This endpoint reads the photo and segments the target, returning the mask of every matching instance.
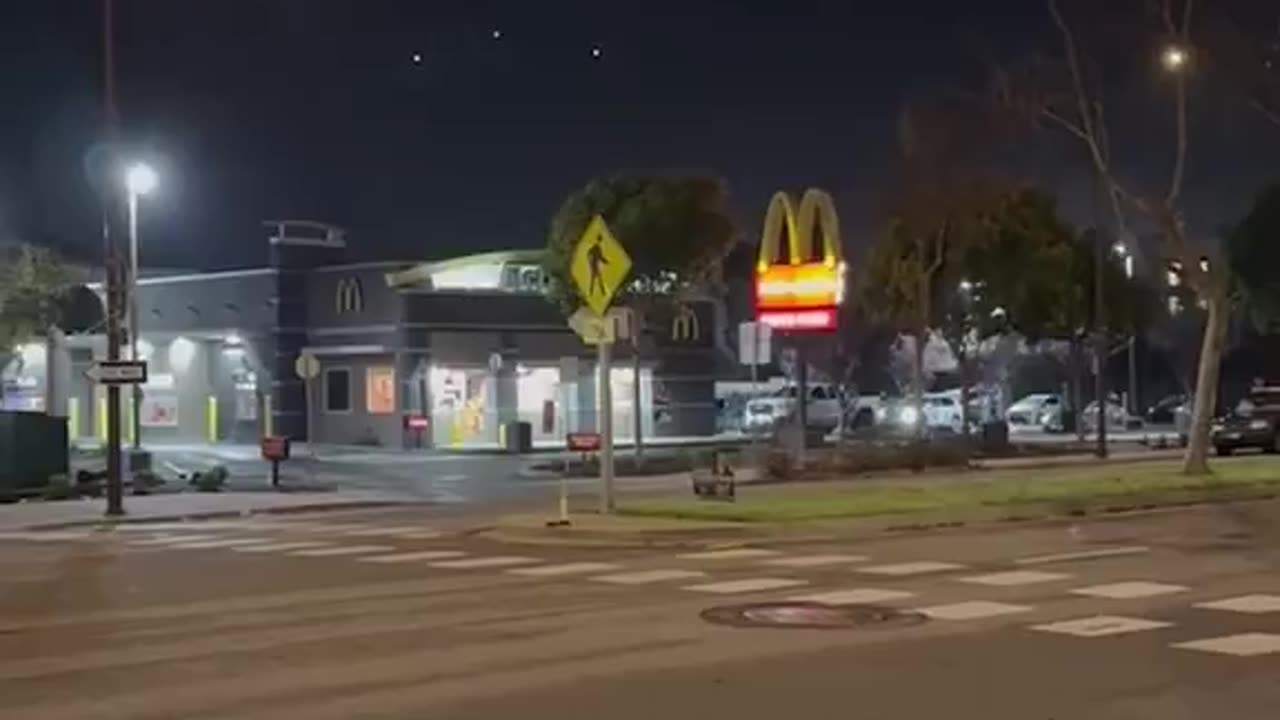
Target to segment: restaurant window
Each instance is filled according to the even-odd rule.
[[[324,408],[327,413],[343,413],[351,411],[351,371],[346,368],[332,368],[326,370],[324,374]]]

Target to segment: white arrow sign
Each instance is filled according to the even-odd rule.
[[[104,384],[144,384],[147,380],[147,363],[143,361],[101,361],[91,366],[85,373],[88,378],[96,382]]]
[[[614,327],[613,323],[609,320],[596,314],[583,306],[569,318],[568,324],[579,336],[585,344],[594,345],[613,342],[615,338],[613,333]]]

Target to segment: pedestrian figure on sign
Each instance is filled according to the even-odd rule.
[[[589,295],[594,295],[598,285],[600,294],[606,294],[606,290],[601,273],[602,266],[608,264],[602,249],[602,240],[598,238],[588,251],[588,260],[590,276],[589,291]]]

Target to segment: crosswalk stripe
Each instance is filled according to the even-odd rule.
[[[289,555],[303,557],[328,557],[386,552],[396,549],[390,546],[378,545],[351,545],[312,549],[306,549],[288,553]]]
[[[716,594],[731,594],[751,592],[758,592],[806,585],[807,581],[795,579],[767,578],[751,578],[725,581],[687,586],[681,589],[697,592],[702,592]]]
[[[830,554],[832,555],[818,555],[775,558],[763,560],[762,564],[773,566],[795,568],[804,568],[843,564],[851,564],[866,561],[868,556],[856,555]]]
[[[1033,607],[986,601],[968,601],[916,609],[916,611],[933,619],[946,620],[973,620],[1031,611]]]
[[[1251,632],[1172,644],[1174,648],[1194,650],[1245,657],[1276,653],[1280,653],[1280,634],[1257,632]]]
[[[1261,614],[1275,612],[1280,612],[1280,595],[1255,594],[1195,604],[1196,608],[1220,610],[1250,614]]]
[[[420,526],[397,526],[395,527],[385,527],[365,528],[347,531],[342,534],[355,537],[366,537],[395,536],[404,533],[421,533],[426,531]]]
[[[1170,627],[1172,623],[1131,617],[1098,615],[1090,617],[1031,626],[1031,630],[1089,638],[1131,633]]]
[[[229,548],[234,552],[247,553],[259,553],[278,552],[330,546],[331,543],[320,541],[282,541],[282,542],[236,547]]]
[[[1103,558],[1146,553],[1151,549],[1145,546],[1124,546],[1126,547],[1102,548],[1093,550],[1023,557],[1014,560],[1014,564],[1027,565],[1044,564]]]
[[[748,559],[775,556],[781,554],[778,551],[760,548],[733,548],[721,550],[704,551],[677,555],[678,559],[691,560],[723,560]]]
[[[474,569],[502,567],[516,565],[537,563],[542,561],[534,558],[519,556],[491,556],[456,560],[452,560],[430,563],[431,567],[451,569]]]
[[[438,560],[463,557],[466,553],[460,551],[442,550],[429,550],[388,555],[371,556],[358,558],[359,562],[383,564],[391,564],[412,562],[424,560]]]
[[[219,539],[187,542],[168,545],[169,549],[206,549],[231,548],[236,546],[259,545],[272,542],[271,538],[223,538]]]
[[[1020,571],[1009,571],[957,578],[958,581],[967,583],[999,587],[1010,587],[1057,581],[1071,578],[1069,574],[1024,570]]]
[[[946,562],[924,561],[919,561],[873,566],[866,566],[858,568],[858,572],[891,576],[905,576],[940,572],[953,570],[964,569],[964,565]]]
[[[826,592],[788,598],[795,602],[809,602],[827,605],[844,605],[873,604],[914,597],[915,593],[900,590],[869,588],[855,588],[855,589]]]
[[[127,544],[131,546],[155,546],[214,539],[220,536],[208,534],[199,534],[195,535],[167,535],[139,540],[129,541]]]
[[[551,577],[599,572],[614,570],[621,567],[617,564],[602,562],[577,562],[526,568],[517,568],[505,570],[508,574],[536,577]]]
[[[680,580],[705,577],[706,573],[701,571],[678,569],[655,569],[599,576],[591,578],[593,581],[625,585],[635,585],[674,580]]]
[[[1127,581],[1080,588],[1070,590],[1071,594],[1112,599],[1130,599],[1143,598],[1186,591],[1187,587],[1183,586],[1144,581]]]

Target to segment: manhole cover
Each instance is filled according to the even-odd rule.
[[[738,627],[762,627],[820,629],[846,629],[868,627],[903,626],[918,624],[925,620],[925,616],[918,613],[868,605],[831,606],[816,603],[796,602],[777,602],[712,607],[703,611],[700,616],[708,622]]]

